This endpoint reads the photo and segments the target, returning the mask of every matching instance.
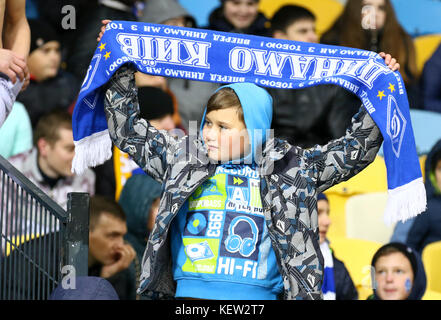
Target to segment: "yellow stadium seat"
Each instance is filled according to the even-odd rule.
[[[316,24],[317,32],[319,36],[330,28],[336,19],[341,13],[343,10],[343,5],[336,0],[307,0],[309,1],[301,0],[280,0],[276,1],[272,0],[261,0],[259,3],[260,7],[258,8],[267,16],[265,17],[271,18],[276,11],[281,7],[285,5],[291,5],[289,4],[298,5],[304,7],[313,12],[316,17]]]
[[[25,235],[17,236],[9,241],[6,242],[6,246],[5,255],[7,256],[16,248],[20,245],[25,242],[39,237],[39,235],[35,236],[34,234],[30,235],[27,235],[25,239]]]
[[[414,42],[416,50],[417,69],[420,75],[426,62],[432,55],[441,42],[441,34],[432,34],[430,35],[421,36],[414,38]]]
[[[441,300],[441,293],[434,291],[430,290],[426,290],[426,291],[423,297],[422,296],[422,300]]]
[[[330,246],[334,252],[334,254],[338,259],[343,261],[354,283],[359,295],[359,300],[364,300],[372,293],[371,274],[371,261],[374,254],[382,245],[381,243],[357,239],[341,238],[337,238],[331,241]]]
[[[352,196],[372,192],[382,192],[387,191],[386,169],[383,157],[377,156],[375,160],[366,168],[361,172],[347,181],[341,183],[325,191],[330,203],[330,217],[332,221],[332,224],[328,233],[329,240],[330,239],[341,237],[346,237],[346,215],[345,202]]]
[[[384,223],[384,212],[388,196],[388,192],[379,192],[377,193],[369,193],[357,195],[349,198],[346,203],[346,237],[351,238],[373,241],[384,244],[389,242],[394,230],[395,224],[389,226]]]
[[[424,265],[427,277],[427,289],[441,293],[441,241],[437,241],[429,244],[424,248],[422,254],[422,258]]]

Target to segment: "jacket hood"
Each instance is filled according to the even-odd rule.
[[[439,195],[439,189],[437,192],[434,184],[433,177],[431,178],[431,174],[433,176],[433,174],[432,165],[435,165],[434,161],[437,161],[441,159],[441,140],[439,140],[432,148],[428,155],[427,156],[425,163],[425,185],[427,197],[428,199],[432,197],[437,194]]]
[[[251,163],[250,158],[251,157],[254,164],[257,157],[261,152],[267,138],[267,131],[271,128],[273,103],[271,95],[264,89],[252,83],[235,83],[233,84],[225,85],[216,90],[215,93],[223,88],[230,88],[234,90],[240,101],[243,112],[245,123],[248,133],[252,152],[243,159],[247,163]],[[204,126],[207,108],[205,108],[200,127],[200,135],[203,139],[202,131]]]
[[[193,18],[179,2],[175,0],[149,0],[145,2],[144,12],[143,10],[143,16],[139,18],[139,22],[144,22],[151,23],[160,24],[167,20],[183,16],[188,18],[195,22]]]
[[[125,212],[128,232],[125,237],[132,245],[137,253],[138,257],[142,257],[146,244],[146,238],[148,238],[149,232],[147,229],[147,224],[149,217],[151,207],[155,199],[160,197],[161,193],[161,185],[148,175],[142,174],[135,174],[127,180],[121,192],[119,203]]]
[[[409,247],[404,244],[395,242],[387,244],[380,248],[374,256],[371,265],[374,266],[377,259],[377,253],[386,247],[393,247],[397,249],[405,255],[409,260],[412,266],[414,274],[414,279],[412,284],[412,288],[407,300],[421,300],[426,290],[427,281],[424,266],[420,254],[416,251]],[[381,300],[377,295],[376,290],[373,290],[374,293],[372,299],[377,300]]]

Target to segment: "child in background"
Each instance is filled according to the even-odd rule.
[[[350,275],[343,262],[337,259],[334,254],[326,237],[327,233],[331,224],[331,220],[329,216],[330,210],[329,201],[325,194],[319,193],[317,197],[318,222],[319,228],[320,248],[324,258],[324,278],[322,288],[324,300],[357,300],[358,294]]]
[[[415,251],[403,244],[399,243],[390,243],[381,247],[375,254],[372,260],[372,282],[374,285],[374,293],[367,299],[372,300],[421,300],[426,290],[426,276],[423,264],[420,256]]]
[[[24,104],[30,116],[32,127],[35,129],[37,122],[41,116],[53,110],[68,110],[71,105],[76,99],[80,86],[79,81],[71,74],[61,69],[61,44],[59,36],[53,28],[49,24],[42,20],[36,20],[30,19],[29,24],[31,31],[31,47],[28,61],[29,71],[31,75],[31,80],[28,89],[18,95],[17,100]]]

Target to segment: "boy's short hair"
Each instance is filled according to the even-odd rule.
[[[245,123],[244,118],[243,110],[239,99],[235,92],[232,88],[226,87],[219,90],[211,96],[207,103],[207,114],[212,111],[215,111],[228,108],[235,107],[237,108],[238,115],[240,120]]]
[[[392,242],[381,247],[375,254],[372,260],[371,265],[375,268],[376,263],[380,257],[388,256],[389,255],[398,252],[403,254],[409,261],[411,265],[413,272],[414,276],[415,276],[418,269],[417,262],[412,249],[404,244],[396,242]]]
[[[292,24],[300,20],[306,19],[315,21],[316,19],[315,15],[307,9],[303,7],[295,5],[285,5],[278,10],[273,16],[271,20],[271,28],[272,32],[279,31],[286,32],[287,28]]]
[[[34,146],[42,138],[46,140],[49,144],[53,145],[59,138],[59,130],[63,128],[66,129],[72,130],[72,118],[70,114],[66,111],[62,110],[55,110],[43,115],[38,121],[34,133]]]
[[[126,222],[126,216],[121,206],[114,200],[104,196],[96,195],[90,198],[90,206],[89,229],[93,230],[96,226],[101,215],[104,214],[108,214],[122,221]]]

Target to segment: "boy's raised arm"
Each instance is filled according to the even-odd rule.
[[[345,135],[341,138],[334,140],[323,146],[317,146],[306,151],[309,155],[308,157],[312,162],[317,182],[318,193],[352,177],[368,166],[374,160],[383,141],[383,138],[379,129],[364,107],[362,106],[357,114],[352,118],[352,122]]]
[[[332,141],[323,146],[317,146],[306,151],[310,160],[317,180],[317,192],[321,192],[341,182],[349,179],[361,171],[374,161],[383,140],[381,132],[365,108],[361,106],[359,111],[352,119],[351,124],[343,137]],[[393,71],[400,70],[400,65],[394,57],[381,51],[379,55],[385,60],[385,64]]]
[[[161,184],[167,167],[167,152],[170,147],[176,143],[175,139],[164,131],[160,131],[153,127],[147,120],[140,118],[139,113],[139,107],[133,67],[125,65],[116,71],[107,85],[106,95],[104,101],[104,105],[110,136],[114,144],[122,151],[128,153],[141,168]]]

